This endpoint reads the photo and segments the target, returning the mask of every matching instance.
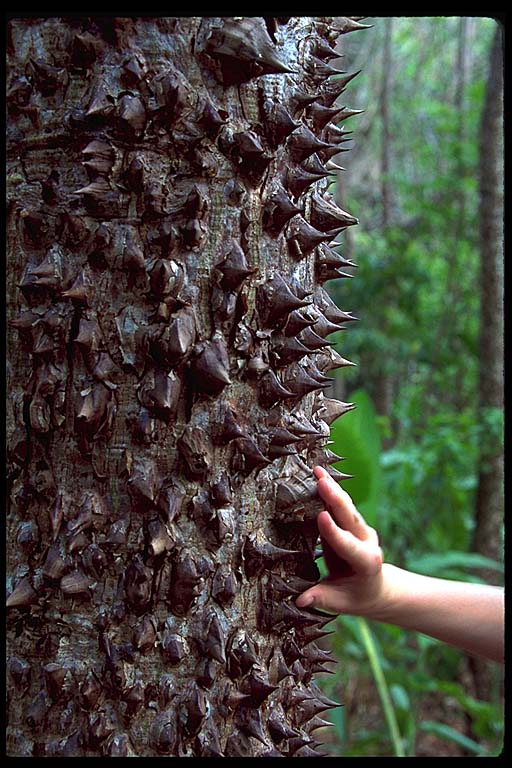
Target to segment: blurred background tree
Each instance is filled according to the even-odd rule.
[[[341,206],[358,217],[361,224],[342,235],[339,252],[359,265],[344,271],[357,279],[344,278],[325,284],[338,305],[361,318],[335,337],[338,352],[358,365],[342,371],[333,384],[333,396],[359,405],[332,426],[333,451],[348,458],[336,466],[355,477],[342,483],[380,535],[387,560],[403,567],[441,577],[503,584],[503,245],[502,32],[495,19],[482,17],[381,17],[363,19],[373,28],[353,41],[345,40],[339,66],[362,71],[347,89],[346,102],[365,111],[342,125],[354,131],[349,153],[336,157],[341,166],[333,192]],[[476,663],[455,650],[420,635],[383,625],[363,626],[351,617],[338,618],[333,642],[343,660],[323,685],[346,704],[335,716],[333,755],[495,755],[501,750],[503,731],[503,674],[496,665]],[[372,656],[382,675],[374,679]]]

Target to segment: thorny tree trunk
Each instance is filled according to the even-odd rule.
[[[327,449],[330,422],[350,407],[323,395],[330,369],[347,364],[329,345],[325,337],[352,316],[336,308],[322,287],[344,261],[326,244],[354,220],[323,194],[344,131],[335,124],[354,112],[334,104],[351,76],[332,78],[332,45],[339,35],[364,26],[348,18],[97,18],[11,19],[8,32],[8,274],[9,313],[8,446],[9,469],[8,552],[8,754],[14,756],[194,756],[316,755],[313,731],[324,722],[318,713],[331,706],[311,679],[330,657],[313,643],[325,633],[326,616],[297,610],[293,595],[317,579],[314,463],[330,465],[338,459]]]

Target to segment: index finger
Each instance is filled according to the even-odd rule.
[[[315,473],[318,479],[317,487],[319,494],[322,498],[336,523],[342,528],[349,531],[360,540],[368,540],[371,536],[371,532],[363,518],[357,510],[349,494],[336,483],[324,469],[321,473],[317,472],[315,466]]]

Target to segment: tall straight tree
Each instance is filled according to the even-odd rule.
[[[390,95],[392,84],[392,51],[393,17],[388,17],[384,23],[384,36],[382,58],[382,74],[380,98],[380,113],[382,129],[380,160],[380,171],[382,214],[382,224],[384,229],[391,224],[391,206],[392,188],[390,176],[391,154]]]
[[[504,471],[503,436],[501,432],[490,441],[485,439],[488,426],[484,417],[493,409],[500,414],[504,406],[504,265],[503,242],[503,110],[502,37],[501,28],[497,26],[492,45],[485,101],[483,109],[480,133],[480,164],[479,173],[480,207],[480,320],[479,411],[482,417],[483,436],[478,481],[474,550],[499,561],[503,561],[502,532],[504,508]]]
[[[390,176],[391,162],[391,134],[390,115],[392,80],[392,50],[393,18],[389,17],[384,20],[384,36],[382,56],[382,74],[379,105],[381,128],[380,163],[380,181],[382,228],[385,233],[391,222],[392,185]],[[392,406],[393,384],[393,367],[386,364],[377,373],[374,384],[375,388],[374,395],[375,406],[378,414],[382,416],[389,416]]]
[[[467,228],[467,204],[465,186],[467,173],[464,152],[466,137],[466,95],[468,75],[468,34],[470,18],[461,16],[458,22],[457,47],[455,52],[454,71],[455,86],[453,100],[453,105],[456,118],[456,127],[453,144],[453,209],[455,213],[451,247],[447,262],[446,293],[450,300],[446,302],[440,322],[440,335],[446,336],[452,356],[456,359],[461,356],[460,334],[453,332],[457,325],[457,319],[465,316],[461,309],[463,300],[461,296],[463,261],[464,255],[461,256],[461,247]],[[462,409],[461,395],[462,389],[454,387],[448,395],[455,409]]]
[[[475,523],[473,534],[473,550],[499,562],[503,562],[503,546],[502,529],[504,522],[504,468],[503,433],[492,431],[490,436],[489,413],[502,413],[504,405],[504,297],[503,206],[503,45],[501,28],[497,26],[491,47],[486,92],[480,128],[479,147],[479,166],[480,278],[479,400],[478,404],[481,432]],[[470,658],[470,667],[473,677],[476,695],[483,700],[488,700],[492,693],[495,671],[488,662]],[[490,583],[495,583],[495,571],[483,569],[480,575]]]
[[[330,616],[297,610],[293,597],[320,576],[315,562],[317,497],[312,465],[329,467],[339,459],[328,450],[329,424],[351,406],[324,396],[330,370],[347,364],[325,338],[353,317],[335,306],[322,284],[337,275],[341,259],[327,244],[357,219],[336,206],[326,192],[333,158],[345,136],[331,121],[352,114],[336,102],[350,78],[329,65],[338,36],[365,26],[350,18],[100,17],[11,18],[8,31],[8,411],[9,507],[7,515],[8,755],[13,756],[316,756],[314,731],[325,722],[318,714],[331,706],[312,679],[330,657],[315,644]]]
[[[466,196],[464,191],[465,165],[463,154],[463,150],[465,138],[465,108],[468,71],[468,39],[469,17],[461,17],[459,21],[457,56],[455,71],[456,75],[456,86],[454,104],[457,116],[457,125],[455,151],[456,177],[459,182],[456,201],[457,211],[455,239],[455,245],[463,237],[465,225]]]

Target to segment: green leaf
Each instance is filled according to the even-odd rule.
[[[420,730],[425,732],[434,734],[441,738],[455,743],[467,750],[480,755],[486,754],[486,750],[476,742],[468,737],[462,734],[453,728],[445,724],[434,721],[422,721],[419,726]]]
[[[343,754],[346,741],[346,714],[343,705],[332,709],[328,714],[329,719],[333,723],[339,747]]]
[[[498,717],[498,713],[495,706],[488,702],[476,699],[468,694],[460,684],[456,682],[439,680],[437,686],[437,690],[457,700],[472,717],[475,718],[487,715],[489,720],[493,716]]]
[[[333,443],[330,447],[336,453],[346,458],[342,463],[338,462],[335,467],[345,473],[353,475],[351,479],[342,483],[361,513],[372,527],[376,524],[378,504],[382,491],[382,481],[380,463],[381,443],[375,410],[370,398],[364,390],[358,390],[351,395],[350,400],[357,405],[354,410],[343,415],[331,425],[331,439]]]
[[[392,684],[389,688],[391,696],[395,705],[397,709],[404,711],[410,710],[411,705],[409,697],[406,690],[402,685],[396,684]]]
[[[406,568],[410,570],[427,575],[438,576],[449,568],[476,569],[481,568],[492,569],[502,574],[504,565],[493,559],[484,556],[478,553],[452,550],[440,553],[428,553],[421,555],[413,555],[406,560]]]
[[[360,632],[361,640],[367,654],[381,702],[383,712],[388,728],[390,739],[393,745],[394,755],[400,757],[405,756],[404,744],[399,729],[395,712],[384,673],[383,665],[384,657],[380,651],[366,619],[358,617],[357,621]]]

